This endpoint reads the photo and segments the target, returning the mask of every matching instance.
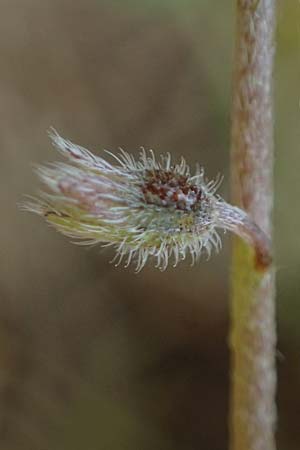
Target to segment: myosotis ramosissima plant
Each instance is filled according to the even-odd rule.
[[[244,211],[225,202],[216,192],[220,183],[220,178],[213,181],[206,181],[203,169],[197,166],[195,174],[191,175],[189,167],[183,158],[179,164],[172,163],[170,154],[162,155],[157,161],[152,150],[146,151],[142,149],[138,160],[122,149],[118,155],[107,152],[115,161],[114,165],[61,137],[53,130],[50,135],[55,146],[62,155],[68,159],[68,163],[54,163],[36,168],[44,189],[37,199],[33,199],[25,204],[24,208],[43,216],[48,223],[64,234],[87,244],[101,243],[105,245],[113,245],[116,249],[115,263],[119,264],[123,261],[126,267],[134,260],[137,272],[143,268],[149,257],[155,259],[156,266],[165,270],[170,260],[175,267],[189,252],[193,263],[197,261],[203,249],[209,257],[212,248],[219,250],[221,246],[221,240],[216,229],[230,230],[237,234],[255,247],[257,265],[263,267],[268,264],[270,259],[268,238],[247,215]]]

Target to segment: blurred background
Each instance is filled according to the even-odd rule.
[[[197,450],[226,450],[228,442],[227,424],[229,391],[228,309],[229,241],[225,235],[223,252],[191,268],[187,262],[162,273],[148,266],[137,276],[132,269],[115,268],[107,262],[114,256],[111,250],[89,249],[74,246],[35,216],[20,212],[16,206],[24,194],[34,194],[38,186],[31,165],[57,159],[46,132],[53,125],[61,134],[101,155],[104,148],[115,150],[120,146],[136,154],[141,146],[154,148],[158,153],[169,151],[176,158],[183,154],[189,163],[201,162],[210,178],[220,172],[226,175],[220,193],[228,199],[230,97],[234,27],[234,2],[194,1],[164,0],[2,0],[0,20],[0,117],[1,236],[0,265],[0,447],[4,450]],[[278,4],[278,24],[275,78],[276,108],[275,221],[278,285],[277,289],[278,333],[278,449],[283,450],[300,449],[300,238],[299,180],[300,160],[300,4],[293,0],[280,0]]]

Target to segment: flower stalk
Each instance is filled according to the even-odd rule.
[[[271,254],[272,242],[259,237],[260,232],[255,233],[257,237],[256,258],[251,249],[239,240],[233,239],[231,331],[230,342],[232,352],[231,395],[230,437],[232,450],[275,450],[274,430],[276,417],[275,396],[276,381],[275,360],[276,333],[275,326],[275,290],[274,269],[264,255]],[[275,0],[238,0],[236,4],[237,18],[235,65],[233,92],[231,167],[233,201],[246,212],[252,223],[269,236],[272,235],[271,213],[273,204],[273,127],[272,100],[272,78],[274,47],[275,9]],[[265,246],[269,248],[267,252]]]

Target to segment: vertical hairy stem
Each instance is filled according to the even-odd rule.
[[[273,128],[272,105],[272,77],[274,46],[273,42],[275,21],[275,0],[237,0],[237,23],[232,115],[232,142],[231,157],[233,202],[246,211],[262,230],[272,237],[271,215],[273,200],[272,174],[273,170]],[[275,367],[275,347],[276,341],[274,295],[274,272],[270,264],[262,269],[256,264],[254,251],[240,240],[234,237],[232,271],[232,329],[230,339],[232,354],[231,427],[231,450],[275,450],[274,428],[276,418],[275,399],[276,376]]]

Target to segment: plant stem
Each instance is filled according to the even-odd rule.
[[[273,201],[273,125],[272,102],[272,78],[274,47],[275,9],[275,0],[237,0],[237,22],[232,114],[232,135],[231,161],[233,202],[245,210],[261,229],[271,237],[272,233],[271,216]],[[276,418],[275,397],[276,382],[275,359],[276,332],[275,325],[275,305],[274,270],[271,265],[260,270],[256,263],[254,250],[237,238],[234,237],[232,269],[232,300],[230,345],[232,350],[231,432],[231,450],[275,450],[274,427]]]

